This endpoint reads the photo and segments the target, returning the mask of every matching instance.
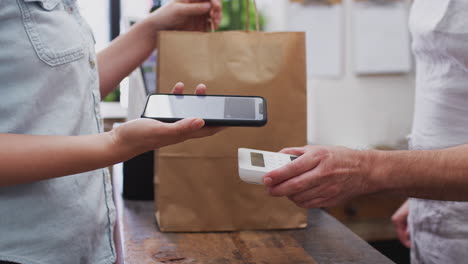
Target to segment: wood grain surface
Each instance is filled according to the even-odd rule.
[[[115,178],[122,174],[114,167],[115,201],[118,213],[117,244],[119,259],[118,263],[134,264],[286,264],[347,263],[380,264],[393,263],[352,232],[342,224],[321,209],[312,209],[308,211],[308,225],[307,229],[283,230],[223,232],[203,233],[164,233],[159,231],[154,218],[154,201],[136,201],[122,200],[118,182]]]

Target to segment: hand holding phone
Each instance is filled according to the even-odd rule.
[[[155,119],[164,122],[172,123],[185,118],[196,117],[204,119],[206,125],[211,126],[264,126],[267,122],[267,113],[266,102],[264,98],[256,96],[209,95],[172,94],[153,94],[148,97],[142,117]]]

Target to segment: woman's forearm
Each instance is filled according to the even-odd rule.
[[[109,47],[102,51],[98,55],[98,65],[102,98],[115,89],[121,80],[127,76],[137,67],[147,59],[156,47],[158,31],[165,30],[191,30],[202,31],[206,30],[207,20],[209,16],[217,29],[221,18],[222,7],[220,0],[186,1],[178,0],[180,1],[172,1],[155,11],[142,21],[132,26],[130,31],[114,40]]]
[[[378,186],[380,191],[389,191],[409,197],[443,200],[453,200],[468,201],[468,144],[445,149],[435,150],[395,151],[371,151],[370,174],[371,182]]]
[[[82,136],[41,136],[9,134],[0,134],[0,186],[5,186],[36,181],[74,174],[104,167],[121,161],[129,156],[123,152],[114,143],[112,137],[109,133],[103,133],[99,134]]]
[[[97,57],[100,81],[100,88],[102,99],[117,87],[121,80],[127,76],[147,59],[156,46],[156,35],[158,30],[157,26],[145,20],[132,26],[131,30],[115,39],[107,48],[100,52]]]

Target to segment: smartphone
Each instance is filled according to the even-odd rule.
[[[142,117],[155,119],[164,122],[175,122],[184,118],[196,117],[204,119],[205,125],[216,126],[264,126],[267,122],[267,108],[265,99],[259,96],[242,96],[220,95],[196,95],[186,94],[182,95],[170,94],[153,94],[148,96],[145,108]]]

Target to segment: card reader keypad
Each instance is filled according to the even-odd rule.
[[[241,179],[245,182],[257,184],[263,184],[263,178],[266,173],[284,166],[293,161],[297,156],[282,153],[272,152],[250,149],[242,148],[238,148],[239,171],[239,175]]]
[[[275,169],[281,167],[285,165],[291,161],[287,156],[283,156],[267,154],[266,157],[266,166],[270,168]]]

